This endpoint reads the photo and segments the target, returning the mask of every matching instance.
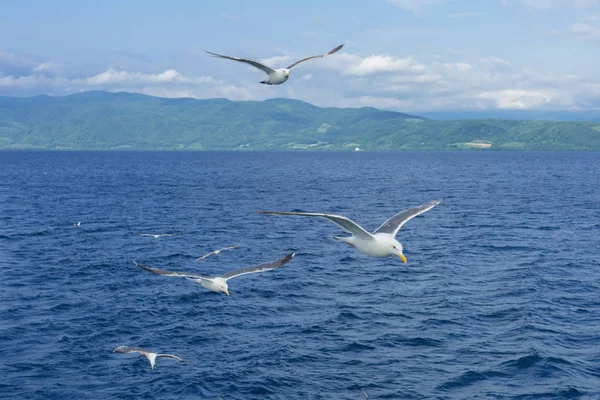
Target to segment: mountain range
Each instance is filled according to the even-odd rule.
[[[369,108],[321,108],[299,100],[275,99],[260,101],[231,101],[224,99],[203,100],[187,98],[170,99],[123,92],[115,93],[92,91],[61,97],[39,96],[30,98],[0,97],[0,149],[89,150],[353,150],[453,150],[461,149],[496,150],[600,150],[600,121],[570,121],[483,119],[437,120],[403,113]]]

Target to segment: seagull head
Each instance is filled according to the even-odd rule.
[[[391,242],[392,249],[390,253],[390,255],[398,255],[403,262],[407,264],[407,260],[403,253],[403,249],[402,244],[395,239]]]
[[[228,285],[226,281],[226,279],[219,277],[215,278],[214,277],[214,281],[215,287],[217,292],[221,292],[227,294],[225,295],[230,296],[230,294],[228,290]]]
[[[290,74],[290,70],[289,69],[285,69],[283,70],[286,77],[287,78],[289,78]]]

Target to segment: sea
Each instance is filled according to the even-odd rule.
[[[0,399],[371,399],[600,399],[600,152],[74,152],[0,151]],[[396,258],[371,258],[330,237],[345,233],[327,219],[261,215],[255,210],[324,212],[345,215],[371,231],[397,212],[441,198],[441,204],[410,221],[397,233],[409,263]],[[230,298],[182,278],[154,275],[137,267],[133,261],[155,268],[213,276],[281,258],[291,252],[297,253],[291,262],[275,270],[230,279]],[[124,344],[184,357],[187,363],[160,357],[153,371],[148,360],[136,354],[116,354],[113,349]],[[196,261],[201,255],[232,244],[240,247]],[[141,234],[176,234],[156,238]]]

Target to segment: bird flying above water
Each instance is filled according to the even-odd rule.
[[[278,85],[286,82],[289,78],[291,69],[301,63],[320,58],[333,54],[340,50],[345,45],[343,44],[338,46],[326,53],[319,55],[307,57],[293,63],[286,68],[282,68],[274,69],[269,67],[261,62],[246,58],[241,58],[223,55],[203,50],[203,51],[216,57],[232,60],[248,64],[265,72],[268,76],[266,80],[260,82],[260,83],[270,85]]]
[[[138,235],[143,236],[152,237],[155,239],[157,239],[164,236],[165,237],[173,236],[177,236],[177,234],[154,234],[138,233]]]
[[[234,245],[230,246],[227,246],[227,247],[212,251],[200,257],[193,261],[199,261],[203,260],[209,256],[214,254],[215,255],[219,255],[222,251],[227,250],[231,250],[239,247],[239,245]]]
[[[290,253],[284,258],[274,261],[261,264],[257,266],[249,267],[244,268],[228,272],[221,276],[204,276],[183,272],[167,271],[148,267],[133,261],[137,266],[147,271],[155,274],[168,276],[183,277],[203,286],[211,291],[225,293],[228,297],[229,295],[227,280],[243,275],[267,271],[283,266],[287,263],[294,257],[295,253]]]
[[[171,354],[159,353],[152,352],[148,350],[141,348],[137,347],[119,346],[113,350],[113,352],[122,354],[131,353],[137,353],[149,360],[152,369],[154,369],[157,356],[163,358],[170,358],[175,359],[179,361],[188,361],[176,356]]]
[[[381,258],[398,255],[405,264],[407,260],[403,253],[403,248],[401,243],[396,240],[395,236],[403,225],[411,219],[431,209],[442,201],[440,200],[435,200],[426,204],[405,210],[395,215],[384,222],[381,226],[371,233],[366,230],[355,222],[344,216],[332,214],[300,212],[255,211],[259,213],[267,215],[292,216],[321,217],[331,221],[353,235],[349,237],[332,237],[336,240],[344,242],[355,248],[363,253],[373,257]]]

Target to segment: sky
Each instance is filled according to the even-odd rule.
[[[600,109],[600,0],[315,0],[290,1],[236,0],[202,1],[109,0],[97,1],[63,0],[22,0],[3,3],[0,15],[0,96],[65,95],[89,90],[128,91],[163,97],[224,98],[232,100],[262,100],[272,98],[292,98],[327,107],[371,107],[407,112],[486,110],[544,110],[587,111]],[[267,75],[247,65],[210,56],[202,50],[259,60],[275,68],[284,67],[301,58],[326,52],[340,44],[346,44],[340,52],[328,57],[301,64],[292,70],[290,79],[280,86],[259,84]]]

